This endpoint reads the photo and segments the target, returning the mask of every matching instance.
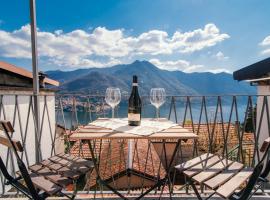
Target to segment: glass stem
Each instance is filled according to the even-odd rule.
[[[159,107],[157,107],[156,112],[156,117],[158,120],[159,116]]]
[[[116,108],[112,107],[112,118],[114,118],[114,109]]]

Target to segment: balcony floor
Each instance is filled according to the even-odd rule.
[[[87,194],[80,192],[79,193],[75,199],[78,200],[82,199],[83,200],[91,200],[95,199],[99,200],[106,199],[120,200],[122,199],[113,194],[109,193],[101,195],[102,194],[97,194],[94,198],[94,194]],[[175,200],[181,199],[192,200],[196,200],[197,198],[194,193],[188,194],[187,194],[183,191],[173,195],[172,199]],[[258,193],[251,198],[251,200],[263,200],[265,199],[270,200],[270,190],[266,190],[264,194],[260,193]],[[14,197],[14,194],[9,195],[11,196],[6,196],[0,197],[0,200],[4,199],[13,200],[28,200],[28,198],[20,197]],[[149,195],[146,197],[142,199],[149,200],[159,199],[159,195]],[[62,197],[49,197],[48,200],[65,200],[68,198]],[[163,194],[161,199],[167,200],[171,200],[170,199],[168,194]],[[140,196],[137,194],[133,194],[135,195],[130,195],[126,198],[130,199],[133,199],[138,196]],[[224,199],[218,196],[215,196],[210,199],[212,200],[221,200]],[[207,193],[206,195],[202,195],[203,199],[209,195]]]

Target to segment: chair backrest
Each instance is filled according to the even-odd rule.
[[[23,152],[23,148],[20,142],[20,141],[15,140],[11,139],[11,134],[14,133],[14,129],[10,122],[8,121],[0,121],[0,123],[6,136],[6,138],[1,136],[0,139],[0,144],[4,145],[12,149],[16,158],[18,167],[20,171],[21,175],[24,180],[29,191],[25,191],[30,193],[34,200],[40,199],[40,198],[37,191],[36,190],[29,174],[27,168],[22,160],[19,155],[18,152]],[[16,179],[11,176],[8,172],[0,156],[0,167],[3,174],[9,181],[10,182],[16,182]],[[17,189],[19,189],[18,186]]]
[[[245,200],[249,198],[251,194],[253,189],[259,178],[263,168],[263,163],[259,163],[254,169],[254,170],[246,186],[243,190],[240,195],[239,200]]]
[[[265,159],[268,155],[270,147],[270,137],[266,138],[268,139],[265,139],[260,149],[260,152],[264,153],[260,161],[258,162],[260,163],[264,162]]]
[[[9,139],[0,135],[0,144],[1,144],[10,148],[12,148],[12,145],[13,144],[15,148],[16,151],[23,152],[23,148],[20,141],[19,141],[12,139],[10,143],[10,141],[9,140]],[[11,145],[11,143],[12,141],[12,143]]]
[[[267,164],[265,169],[263,172],[264,161],[268,154],[268,152],[270,148],[270,137],[265,140],[264,141],[260,149],[261,152],[264,153],[261,159],[256,166],[246,186],[241,193],[239,200],[244,200],[248,199],[253,189],[259,178],[259,177],[266,176],[267,176],[270,170],[268,169],[270,164],[270,161],[267,161]]]
[[[268,155],[268,154],[270,147],[270,137],[266,139],[263,144],[260,150],[260,151],[264,153],[262,158],[261,161],[262,163]],[[269,174],[270,170],[270,160],[268,160],[260,177],[265,179]]]

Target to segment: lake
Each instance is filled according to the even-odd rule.
[[[108,109],[103,112],[98,114],[94,112],[82,112],[84,111],[77,112],[77,118],[79,124],[84,125],[100,117],[111,117],[111,109]],[[76,127],[77,122],[75,113],[70,111],[64,111],[64,117],[66,125],[66,128],[71,128],[73,124]],[[185,109],[185,102],[176,102],[176,114],[178,123],[182,123],[184,119]],[[201,102],[192,102],[191,107],[193,122],[195,123],[199,121],[201,106]],[[150,104],[151,103],[146,103],[142,109],[142,117],[156,117],[156,112],[155,107]],[[117,108],[115,113],[116,117],[127,117],[128,103],[123,100]],[[213,103],[206,107],[208,119],[209,122],[213,122],[215,117],[216,105]],[[246,103],[239,103],[237,106],[238,118],[240,122],[243,122],[245,115],[246,107]],[[228,122],[231,110],[231,103],[227,103],[222,106],[222,110],[223,118],[224,122]],[[169,117],[170,109],[170,101],[167,101],[160,109],[160,116],[167,118]],[[63,118],[61,112],[57,112],[56,117],[58,124],[64,125]],[[236,110],[233,108],[231,123],[237,120],[236,114]],[[186,117],[186,121],[191,121],[191,116],[188,109]],[[173,109],[170,120],[176,121],[174,116],[176,116]],[[204,111],[201,119],[203,124],[206,121],[205,114]],[[217,121],[221,121],[220,110],[217,115]]]

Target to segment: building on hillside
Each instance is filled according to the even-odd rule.
[[[23,157],[27,164],[33,164],[35,161],[35,148],[33,148],[35,141],[35,126],[33,102],[33,77],[31,72],[24,69],[8,63],[0,61],[0,120],[8,120],[14,123],[15,132],[13,135],[14,138],[21,141],[25,144],[25,149]],[[53,136],[55,133],[55,90],[46,87],[50,86],[59,87],[59,82],[48,78],[42,73],[40,73],[40,111],[41,129],[40,144],[42,151],[42,158],[46,158],[50,156],[52,152]],[[0,145],[0,156],[6,161],[7,149]],[[11,158],[7,161],[10,162]]]
[[[267,111],[267,107],[270,108],[270,95],[270,81],[270,58],[268,58],[263,60],[243,68],[239,70],[234,72],[233,75],[234,79],[240,81],[248,81],[253,86],[257,86],[257,92],[258,98],[257,96],[256,122],[257,126],[255,127],[257,128],[256,133],[260,132],[258,140],[259,143],[258,146],[261,146],[265,138],[269,137],[270,131],[268,128]],[[261,120],[262,120],[261,127],[259,127],[260,121]],[[267,99],[263,97],[268,95]],[[268,106],[263,106],[266,105],[266,102]],[[264,104],[264,99],[266,100]]]

